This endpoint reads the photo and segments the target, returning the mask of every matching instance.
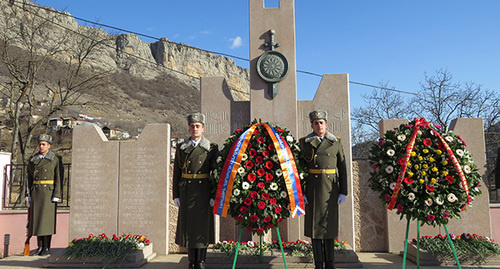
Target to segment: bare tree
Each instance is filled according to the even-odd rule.
[[[422,85],[422,90],[423,98],[417,97],[413,98],[413,102],[419,104],[417,111],[421,111],[419,114],[428,118],[431,122],[438,123],[443,126],[449,126],[452,120],[458,118],[482,118],[484,123],[485,142],[486,146],[487,170],[484,179],[487,185],[490,189],[494,186],[493,173],[497,150],[500,145],[500,96],[495,91],[483,89],[481,85],[471,82],[466,83],[454,82],[451,74],[446,70],[439,70],[432,76],[425,75],[425,81]]]
[[[3,14],[0,24],[0,67],[2,77],[0,81],[0,94],[9,101],[6,107],[8,118],[8,127],[12,129],[13,138],[11,148],[13,162],[25,162],[29,154],[28,150],[31,141],[36,131],[45,131],[48,120],[64,107],[81,104],[79,100],[82,94],[101,89],[108,72],[101,70],[94,70],[88,65],[93,53],[109,39],[102,30],[88,27],[78,26],[73,29],[62,28],[58,21],[62,19],[60,13],[50,12],[28,2],[21,3],[17,1],[11,3],[8,8],[2,10]],[[48,101],[48,108],[42,110],[38,104],[42,101]],[[54,71],[48,75],[49,70]]]
[[[440,69],[433,75],[424,74],[424,80],[421,84],[421,91],[408,102],[398,93],[384,86],[374,90],[371,95],[366,95],[362,97],[367,104],[363,107],[353,109],[352,116],[356,126],[353,130],[353,144],[365,147],[370,145],[367,141],[375,141],[378,135],[378,123],[381,119],[404,118],[424,117],[429,121],[442,126],[449,126],[452,120],[458,118],[483,118],[484,126],[487,156],[487,173],[485,180],[488,185],[492,186],[492,171],[494,167],[497,150],[500,145],[500,97],[497,92],[483,89],[481,85],[472,82],[466,83],[456,82],[448,71]],[[353,152],[366,154],[367,150],[353,148]]]
[[[388,83],[381,82],[379,88],[374,88],[371,94],[365,94],[361,97],[367,105],[353,109],[351,117],[354,122],[355,128],[352,129],[352,141],[356,148],[353,150],[355,157],[361,158],[367,156],[369,149],[371,146],[370,141],[375,141],[379,135],[379,122],[384,119],[397,118],[406,118],[410,115],[407,104],[402,95],[394,90],[394,88],[388,88]]]
[[[416,114],[442,126],[448,126],[452,119],[466,117],[484,117],[488,109],[484,106],[489,106],[489,100],[483,95],[487,93],[481,89],[481,86],[474,83],[467,83],[463,84],[459,82],[455,82],[452,75],[446,70],[440,69],[433,75],[429,75],[424,72],[425,81],[420,83],[421,87],[420,95],[414,97],[411,102],[414,104]],[[479,105],[483,101],[487,102]]]
[[[352,119],[356,122],[357,126],[367,126],[370,130],[378,133],[378,124],[382,119],[395,118],[404,118],[408,115],[406,102],[403,97],[393,89],[388,88],[387,83],[381,82],[379,88],[375,88],[370,95],[364,94],[362,97],[366,104],[362,107],[355,108],[352,113]]]

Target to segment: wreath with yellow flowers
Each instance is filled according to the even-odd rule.
[[[383,137],[371,148],[369,160],[373,168],[369,182],[372,189],[380,193],[380,198],[390,209],[395,208],[402,218],[417,220],[433,226],[441,224],[447,224],[450,218],[460,218],[460,212],[473,201],[474,197],[482,193],[479,187],[481,177],[478,173],[471,154],[466,147],[466,143],[457,135],[438,126],[417,118],[407,124],[403,124],[392,130],[387,131]]]

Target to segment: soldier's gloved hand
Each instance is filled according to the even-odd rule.
[[[25,196],[25,201],[28,205],[31,201],[31,197],[27,196],[26,198]]]
[[[215,203],[214,199],[210,199],[210,206],[213,207],[214,205],[214,201]]]
[[[174,201],[174,203],[176,207],[180,207],[180,199],[179,198],[175,198]]]
[[[306,195],[303,195],[303,198],[304,204],[308,204],[308,201]]]
[[[51,201],[55,203],[59,202],[60,199],[57,197],[53,197]]]
[[[338,201],[338,203],[339,205],[345,202],[346,200],[346,196],[342,194],[339,194]]]

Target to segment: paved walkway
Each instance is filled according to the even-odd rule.
[[[357,255],[364,268],[369,269],[375,268],[386,269],[402,268],[403,259],[400,255],[385,253],[359,252]],[[0,260],[0,268],[10,268],[8,269],[19,268],[23,269],[32,268],[42,268],[47,262],[48,257],[30,256],[25,256],[15,255]],[[176,269],[186,269],[188,264],[187,259],[187,255],[179,254],[171,254],[173,255],[159,256],[156,257],[141,268],[148,269],[157,269],[161,268]],[[462,268],[500,268],[500,266],[462,266]],[[419,268],[426,269],[449,268],[455,268],[457,267],[421,266]],[[407,260],[406,267],[412,269],[418,267],[412,262]]]

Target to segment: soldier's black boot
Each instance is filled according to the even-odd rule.
[[[195,269],[205,269],[205,264],[207,248],[199,248],[197,249],[198,253],[197,262]]]
[[[42,253],[39,255],[49,255],[50,253],[51,239],[52,235],[46,235],[48,236],[44,236],[44,245]]]
[[[320,239],[312,239],[313,256],[314,256],[315,269],[323,269],[323,251],[322,240]]]
[[[32,254],[33,256],[37,255],[41,255],[42,251],[43,253],[44,243],[44,236],[37,236],[38,249]]]
[[[197,259],[197,252],[195,248],[188,248],[188,253],[189,267],[187,268],[191,269],[194,269]]]
[[[334,261],[334,239],[324,239],[325,259],[325,269],[336,269]]]

